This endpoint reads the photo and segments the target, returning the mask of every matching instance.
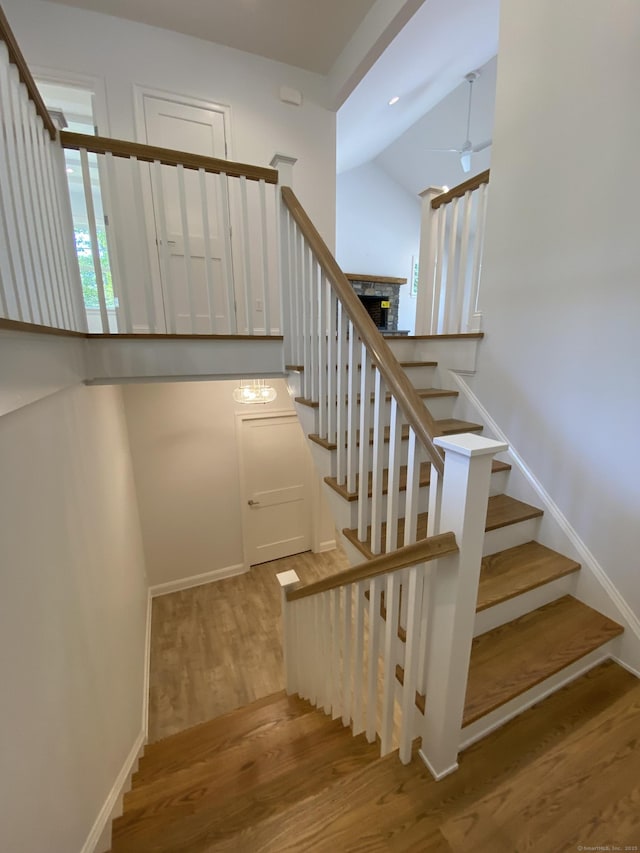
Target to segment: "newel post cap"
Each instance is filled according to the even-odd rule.
[[[486,438],[470,433],[464,434],[438,437],[434,439],[434,444],[444,449],[446,453],[453,453],[469,458],[478,456],[491,455],[508,450],[509,446],[507,443]]]

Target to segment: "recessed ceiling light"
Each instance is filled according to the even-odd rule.
[[[443,193],[445,193],[449,191],[449,187],[445,185],[443,185],[442,188]]]
[[[396,104],[400,99],[400,97],[396,95],[397,96],[393,96],[388,102],[388,105],[391,106]]]

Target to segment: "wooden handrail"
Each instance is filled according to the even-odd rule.
[[[450,202],[456,198],[463,197],[467,192],[472,191],[478,188],[483,184],[488,183],[490,179],[490,170],[487,170],[471,178],[457,186],[438,196],[432,200],[431,205],[432,209],[437,209],[441,206]]]
[[[392,572],[417,564],[453,554],[459,550],[454,533],[448,532],[424,539],[396,550],[390,553],[381,555],[331,576],[299,588],[287,591],[287,602],[300,599]]]
[[[26,86],[29,97],[35,105],[36,112],[40,117],[52,140],[56,140],[57,129],[49,114],[14,35],[2,8],[0,6],[0,38],[7,46],[10,62],[16,66],[20,79]]]
[[[281,191],[283,200],[310,246],[318,262],[329,279],[357,332],[381,373],[387,388],[396,400],[407,422],[427,451],[432,463],[442,475],[444,468],[443,458],[433,441],[441,432],[389,347],[355,293],[348,280],[298,200],[291,188],[284,186]]]
[[[92,153],[101,154],[110,153],[114,156],[125,158],[135,157],[142,162],[160,161],[163,165],[176,166],[181,165],[185,168],[195,170],[201,169],[210,173],[224,173],[232,177],[245,177],[249,180],[259,181],[263,180],[267,183],[278,184],[278,172],[273,169],[230,161],[138,143],[104,137],[87,135],[63,131],[59,134],[63,148],[79,150],[83,148]]]

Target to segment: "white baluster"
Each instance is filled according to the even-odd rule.
[[[386,540],[383,544],[383,550],[388,553],[395,549],[398,541],[395,532],[398,528],[400,485],[401,451],[402,421],[396,398],[392,396],[390,410],[390,425],[387,494]]]
[[[340,663],[341,657],[341,624],[340,601],[341,594],[339,587],[330,591],[331,603],[331,624],[332,632],[331,655],[332,691],[332,718],[336,719],[340,717],[342,712],[341,675]]]
[[[431,334],[434,326],[434,294],[439,227],[439,216],[432,208],[431,201],[443,192],[441,188],[429,187],[419,194],[421,198],[421,219],[418,288],[416,303],[416,335]]]
[[[337,480],[340,485],[346,485],[348,477],[348,456],[347,452],[349,415],[348,404],[350,375],[351,371],[348,370],[349,348],[348,340],[349,328],[349,321],[341,302],[337,301],[337,324],[338,330],[337,353],[338,367],[337,376],[336,413],[336,462]]]
[[[109,213],[108,236],[109,256],[114,295],[118,301],[118,331],[129,333],[133,331],[129,291],[126,285],[120,263],[123,243],[121,223],[126,220],[121,204],[113,153],[107,152],[105,156],[106,187],[102,187],[103,203],[106,201]]]
[[[190,322],[190,333],[194,335],[197,331],[196,324],[196,311],[190,239],[190,233],[187,210],[184,173],[184,166],[180,164],[176,167],[178,186],[179,202],[183,242],[183,254],[187,287]]]
[[[452,332],[465,332],[463,306],[466,298],[468,300],[468,290],[470,286],[470,281],[468,275],[468,263],[470,239],[470,228],[473,203],[473,193],[468,191],[461,202],[463,206],[463,213],[460,243],[460,252],[456,290],[456,296],[452,319]]]
[[[343,657],[342,714],[342,721],[344,726],[348,726],[351,722],[350,718],[351,700],[351,676],[352,658],[351,654],[352,648],[351,638],[352,630],[352,586],[343,587],[343,641],[342,645]]]
[[[144,247],[149,245],[144,207],[141,174],[141,166],[136,157],[132,156],[129,159],[134,193],[135,213],[138,235],[138,245]],[[143,249],[142,254],[145,260],[144,286],[147,324],[151,333],[157,332],[155,304],[153,292],[153,280],[148,252]]]
[[[359,342],[353,324],[349,320],[348,327],[348,380],[347,403],[347,491],[356,492],[356,477],[358,465],[358,404],[357,400],[358,390],[358,360]],[[362,371],[365,372],[366,366],[362,364]],[[361,443],[365,437],[360,436]]]
[[[253,286],[253,278],[250,249],[251,233],[249,225],[247,180],[244,175],[239,178],[240,187],[241,209],[241,239],[244,273],[243,277],[247,330],[250,335],[254,335],[254,328],[253,311],[254,307]]]
[[[369,507],[368,492],[370,465],[370,453],[371,404],[372,376],[371,363],[366,346],[361,344],[361,359],[359,429],[358,494],[358,538],[362,541],[367,540],[367,528],[369,520]],[[350,368],[355,374],[355,359],[350,362]],[[373,537],[373,527],[370,533]]]
[[[335,365],[328,364],[328,330],[327,321],[328,283],[324,272],[321,272],[318,290],[318,297],[317,310],[319,319],[317,344],[318,348],[318,397],[319,409],[318,430],[321,438],[327,438],[328,432],[328,381],[331,376],[331,370],[335,375]]]
[[[488,193],[488,184],[484,183],[478,190],[478,209],[476,229],[474,240],[474,250],[469,303],[464,315],[466,319],[466,332],[480,331],[482,318],[479,308],[479,292],[484,244],[484,238]]]
[[[385,545],[382,541],[383,497],[383,481],[385,446],[384,436],[386,400],[386,389],[380,372],[376,367],[374,371],[374,406],[373,421],[374,425],[372,473],[371,522],[371,549],[374,554],[380,554],[383,550]],[[365,498],[362,502],[365,512],[368,505],[368,470],[365,482]],[[365,404],[369,410],[371,404],[368,397]],[[366,519],[365,517],[364,528],[366,535]],[[370,456],[367,452],[367,461]],[[386,550],[393,550],[393,545],[392,547]],[[361,469],[361,481],[363,476]]]
[[[281,201],[279,222],[280,238],[280,260],[281,282],[281,310],[282,324],[281,333],[284,337],[285,359],[285,364],[290,365],[294,363],[292,340],[291,295],[291,281],[292,277],[290,241],[291,226],[290,222],[291,216],[285,204]]]
[[[332,674],[331,657],[332,643],[331,618],[331,605],[329,592],[322,592],[320,596],[321,632],[321,647],[320,651],[323,667],[323,706],[325,714],[330,715],[332,708]]]
[[[395,677],[396,658],[395,649],[398,631],[398,603],[399,587],[397,573],[393,572],[386,576],[386,584],[385,601],[386,613],[383,654],[383,684],[381,734],[381,756],[388,754],[392,749],[392,741],[394,717]]]
[[[417,528],[419,504],[420,458],[420,451],[414,430],[410,427],[408,442],[407,477],[405,508],[404,545],[412,544],[417,541]]]
[[[281,615],[283,638],[283,656],[286,690],[289,695],[300,690],[297,682],[296,651],[298,647],[295,614],[297,602],[287,602],[286,597],[287,592],[299,583],[299,577],[294,570],[277,573],[276,577],[281,588]]]
[[[231,235],[229,186],[227,173],[220,173],[219,178],[221,216],[223,239],[222,272],[226,285],[227,316],[229,320],[229,334],[238,334],[237,313],[235,299],[235,287],[233,271]]]
[[[447,270],[444,305],[443,326],[443,332],[447,333],[455,331],[454,327],[455,323],[452,317],[456,296],[455,292],[457,267],[458,227],[459,199],[455,198],[450,205],[449,238],[446,258]]]
[[[270,310],[269,267],[269,243],[267,221],[266,184],[264,180],[259,180],[260,209],[261,234],[262,244],[262,302],[264,321],[264,334],[267,335],[271,333]]]
[[[446,243],[447,205],[442,205],[436,212],[437,241],[435,270],[434,277],[434,293],[432,323],[430,333],[434,334],[441,333],[444,328],[441,319],[441,314],[444,309],[444,293],[447,262],[445,249]]]
[[[352,730],[354,736],[360,734],[364,729],[363,704],[363,696],[365,687],[364,680],[365,663],[364,658],[364,624],[365,582],[359,582],[353,585],[355,599],[354,606],[354,640],[353,663],[353,691]]]
[[[415,734],[415,719],[416,715],[415,698],[417,683],[418,668],[420,659],[421,621],[421,610],[423,591],[423,582],[424,570],[422,565],[410,567],[408,571],[408,580],[403,587],[403,604],[406,600],[406,635],[404,669],[404,681],[402,695],[402,725],[400,737],[399,752],[400,759],[403,764],[407,764],[411,761],[412,744]]]
[[[101,264],[94,206],[88,160],[87,148],[80,148],[81,167],[89,232],[91,241],[91,248],[93,265],[96,281],[98,299],[100,311],[102,330],[105,334],[109,332],[109,326],[104,287],[104,281]]]
[[[337,300],[332,292],[330,283],[326,281],[327,303],[327,316],[326,321],[327,339],[327,438],[329,442],[336,443],[337,411],[340,405],[338,388],[339,370],[338,358],[339,336],[339,326],[337,322]]]
[[[216,302],[215,285],[213,273],[209,212],[207,193],[207,174],[204,169],[198,169],[199,181],[199,187],[201,204],[205,276],[207,288],[207,298],[210,322],[209,326],[209,330],[212,334],[216,332],[215,306]]]
[[[307,345],[309,369],[309,376],[308,395],[310,400],[317,402],[318,368],[318,277],[319,269],[310,247],[308,248],[307,285],[305,304],[305,310],[307,317]]]
[[[376,737],[377,717],[378,671],[378,645],[380,613],[381,577],[375,577],[369,581],[368,634],[367,698],[366,717],[366,738],[369,743],[373,743]]]
[[[176,323],[177,314],[174,302],[174,285],[171,270],[168,228],[167,230],[166,211],[162,173],[163,167],[160,161],[156,160],[153,164],[151,171],[153,194],[156,204],[155,211],[159,228],[159,257],[162,279],[164,283],[163,297],[166,301],[166,314],[167,330],[169,334],[175,334],[177,330]],[[147,306],[149,303],[149,294],[147,294]]]
[[[436,779],[442,778],[456,769],[474,621],[493,455],[508,449],[508,445],[471,434],[434,439],[437,446],[444,448],[446,454],[443,484],[441,518],[441,530],[454,532],[459,549],[458,556],[439,560],[436,566],[433,587],[432,621],[427,657],[426,690],[427,702],[423,728],[421,756]]]

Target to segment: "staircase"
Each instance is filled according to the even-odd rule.
[[[492,483],[486,515],[484,556],[482,560],[476,608],[476,620],[463,717],[462,743],[467,743],[529,703],[517,700],[542,684],[552,686],[568,680],[607,655],[611,641],[621,634],[624,628],[571,596],[580,564],[531,538],[544,511],[508,495],[509,462],[495,459],[492,464]],[[422,343],[423,357],[399,362],[412,382],[430,380],[429,386],[415,388],[427,406],[437,408],[437,423],[443,435],[482,431],[482,425],[455,418],[457,392],[435,386],[439,362],[433,358],[444,339],[430,338]],[[369,525],[362,539],[357,528],[358,479],[353,492],[331,475],[323,477],[333,494],[332,504],[336,517],[344,522],[343,532],[353,562],[374,559]],[[311,431],[307,438],[327,453],[313,455],[323,470],[334,470],[336,446]],[[419,467],[420,506],[427,506],[432,466],[425,462]],[[307,411],[315,412],[317,406],[301,396],[294,397],[303,423],[311,427]],[[418,513],[417,539],[427,537],[428,512]],[[415,338],[411,343],[388,338],[389,345],[400,353],[409,346],[422,346]],[[403,544],[405,519],[400,516],[393,541],[397,549]],[[414,700],[420,714],[425,712],[425,695],[418,691]],[[400,467],[400,491],[406,490],[407,465]],[[380,619],[386,620],[385,593],[381,591],[379,605]],[[395,668],[398,684],[404,684],[404,667],[398,663]],[[406,634],[400,617],[397,632],[399,642],[405,644]],[[382,494],[386,494],[389,472],[384,468]],[[368,477],[368,499],[372,496],[372,473]],[[389,542],[384,521],[382,542]],[[293,372],[299,374],[303,368],[297,366]]]
[[[640,721],[640,683],[613,662],[605,662],[465,752],[459,772],[436,784],[419,760],[403,767],[394,753],[380,759],[378,743],[369,744],[363,735],[353,738],[348,729],[313,710],[308,702],[279,693],[148,746],[125,802],[124,814],[113,823],[112,853],[208,853],[227,850],[236,853],[379,850],[461,853],[467,848],[483,853],[511,853],[515,850],[561,851],[616,839],[616,843],[634,844],[637,839],[637,761],[634,746]]]

